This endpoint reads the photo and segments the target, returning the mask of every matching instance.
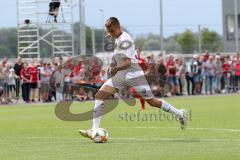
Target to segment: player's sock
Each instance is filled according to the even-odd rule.
[[[92,129],[94,130],[99,128],[100,124],[100,123],[104,109],[104,101],[100,100],[95,100],[95,105],[93,115],[93,124]]]
[[[178,109],[177,109],[170,104],[163,100],[162,101],[162,109],[167,112],[175,114],[176,116],[180,118],[181,117],[183,116],[182,112]]]
[[[145,98],[144,100],[141,96],[140,100],[141,106],[144,111],[145,108],[145,101],[146,103]]]

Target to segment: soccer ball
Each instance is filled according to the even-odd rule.
[[[96,143],[104,143],[108,141],[108,133],[105,129],[101,128],[95,130],[93,130],[93,132],[92,136],[93,134],[92,140]]]

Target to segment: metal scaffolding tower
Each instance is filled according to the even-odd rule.
[[[59,1],[59,0],[17,0],[18,16],[18,52],[19,56],[26,58],[40,58],[43,51],[41,46],[45,43],[51,47],[51,56],[70,56],[74,55],[74,48],[73,25],[73,0],[60,0],[60,6],[57,18],[57,22],[54,21],[54,16],[50,15],[49,7],[51,2]]]

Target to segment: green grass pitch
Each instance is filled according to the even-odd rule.
[[[88,129],[91,125],[91,121],[81,122],[65,122],[57,119],[54,113],[54,105],[37,105],[33,106],[29,105],[3,106],[0,107],[0,160],[75,160],[79,159],[86,160],[91,159],[95,160],[99,159],[108,160],[112,159],[123,160],[162,160],[235,160],[240,159],[240,95],[230,95],[228,96],[196,97],[176,98],[166,99],[172,104],[179,108],[185,108],[191,111],[191,120],[186,131],[181,131],[179,127],[179,123],[172,119],[164,120],[158,117],[150,117],[150,115],[159,115],[159,110],[149,107],[145,111],[141,111],[139,105],[131,108],[122,102],[119,105],[114,111],[104,116],[102,123],[102,127],[108,130],[110,137],[109,143],[104,144],[96,144],[89,140],[81,137],[78,133],[78,129]],[[84,103],[77,103],[72,106],[72,112],[81,112],[89,109],[93,106],[93,102],[88,102]]]

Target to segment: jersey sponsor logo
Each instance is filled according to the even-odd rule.
[[[112,41],[108,41],[104,46],[104,50],[107,52],[111,52],[115,50],[115,49],[126,50],[130,49],[134,44],[133,42],[128,40],[125,40],[121,42],[119,43],[121,44],[117,45]]]

